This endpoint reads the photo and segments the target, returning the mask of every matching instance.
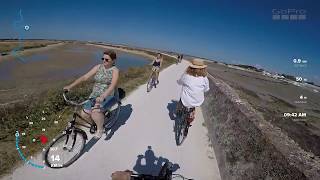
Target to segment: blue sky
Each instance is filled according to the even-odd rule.
[[[289,73],[295,75],[304,76],[319,83],[320,55],[319,47],[320,37],[320,3],[316,1],[305,0],[261,1],[238,1],[234,0],[218,1],[190,0],[172,1],[149,0],[115,1],[63,1],[59,0],[53,1],[39,1],[31,0],[18,2],[20,1],[10,0],[0,12],[0,38],[13,38],[17,36],[17,32],[13,27],[13,22],[18,19],[18,11],[22,9],[23,23],[30,26],[30,30],[24,33],[24,38],[32,38],[67,39],[101,41],[180,52],[225,62],[255,65],[277,72]],[[281,10],[296,9],[306,15],[306,20],[272,20],[272,9]],[[294,57],[308,60],[308,68],[294,68],[292,62]]]

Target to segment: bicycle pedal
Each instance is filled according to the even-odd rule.
[[[97,129],[96,125],[92,125],[90,128],[89,132],[92,134],[94,134],[97,130]]]

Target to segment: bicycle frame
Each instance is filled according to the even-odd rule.
[[[68,103],[72,105],[74,105],[73,116],[72,115],[72,120],[68,122],[68,125],[65,131],[67,133],[71,133],[74,129],[76,129],[80,131],[84,131],[79,128],[75,127],[77,126],[81,126],[90,129],[90,134],[91,133],[95,133],[91,131],[91,130],[95,125],[95,124],[92,119],[91,122],[90,122],[84,118],[80,115],[78,113],[78,109],[81,109],[78,107],[80,107],[87,102],[89,101],[87,100],[80,103],[78,103],[71,101],[67,99],[66,94],[67,91],[66,90],[63,94],[64,100]],[[86,123],[87,124],[81,123],[76,121],[77,118],[82,120],[82,121]],[[70,131],[71,129],[71,132]]]
[[[97,129],[95,122],[91,118],[89,119],[85,118],[80,115],[79,111],[82,106],[90,100],[87,100],[79,103],[69,100],[66,96],[66,90],[63,94],[64,99],[69,105],[73,105],[73,113],[71,118],[68,123],[68,124],[63,133],[56,137],[58,138],[52,142],[48,147],[45,153],[45,160],[47,165],[53,168],[58,168],[67,167],[79,158],[84,149],[86,140],[88,140],[87,132],[80,127],[84,127],[90,129],[91,134],[95,133]],[[55,146],[59,147],[67,153],[71,152],[75,152],[75,154],[70,154],[70,158],[58,166],[55,163],[48,159],[48,155],[53,152],[50,151],[51,147],[55,147]],[[116,112],[117,117],[120,110],[121,102],[117,93]],[[106,112],[111,114],[111,110]],[[74,147],[81,147],[79,149]],[[113,123],[116,121],[112,121]],[[105,117],[108,118],[110,117]],[[80,144],[78,145],[75,144]]]
[[[190,117],[190,113],[195,110],[193,109],[195,108],[189,108],[184,106],[181,101],[179,101],[177,106],[177,118],[175,122],[175,135],[176,143],[178,146],[182,144],[187,136],[189,127],[188,124],[188,120],[186,120]]]
[[[147,92],[150,92],[153,87],[156,87],[157,83],[156,85],[156,72],[154,71],[152,71],[149,77],[147,85]]]
[[[156,77],[156,71],[152,71],[150,75],[149,79],[152,79],[153,82]]]
[[[173,174],[172,172],[172,168],[173,164],[170,162],[166,162],[162,167],[158,176],[149,175],[145,174],[134,174],[136,173],[131,174],[131,177],[135,179],[144,180],[171,180],[175,178],[173,177],[182,177],[180,178],[188,180],[192,180],[194,179],[189,179],[179,174]]]
[[[179,106],[180,106],[180,110],[179,110],[181,114],[179,115],[185,120],[189,115],[190,117],[190,113],[195,110],[194,106],[193,108],[189,108],[184,106],[180,100],[178,107]]]

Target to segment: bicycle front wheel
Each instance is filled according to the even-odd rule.
[[[151,77],[148,82],[147,85],[147,92],[150,92],[152,90],[154,82],[153,84],[153,77]]]
[[[52,168],[61,168],[66,167],[70,165],[78,159],[81,155],[85,146],[86,138],[85,132],[84,132],[80,130],[76,129],[72,132],[69,132],[62,134],[55,139],[54,140],[49,146],[50,147],[46,150],[45,157],[45,161],[48,166]]]

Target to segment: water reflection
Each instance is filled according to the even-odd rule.
[[[62,48],[54,49],[44,51],[40,51],[32,55],[27,55],[23,56],[24,62],[19,61],[16,57],[12,57],[6,61],[0,62],[0,80],[18,80],[22,75],[18,71],[22,71],[30,77],[39,78],[39,73],[34,73],[41,70],[41,77],[51,79],[68,78],[82,75],[87,72],[95,65],[101,63],[101,58],[105,49],[82,45],[68,45]],[[117,59],[116,63],[117,67],[121,70],[125,70],[131,67],[139,67],[147,64],[149,61],[143,57],[117,51]]]

